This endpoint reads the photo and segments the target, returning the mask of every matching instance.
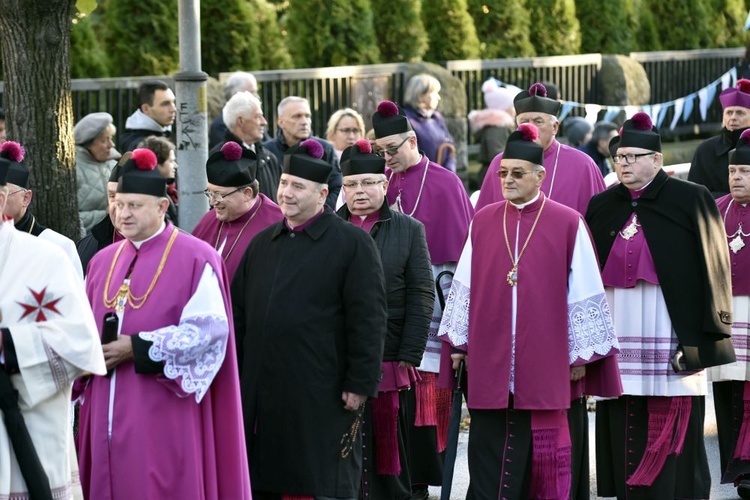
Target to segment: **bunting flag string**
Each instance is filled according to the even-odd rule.
[[[737,84],[737,68],[733,67],[708,85],[692,93],[674,100],[665,102],[638,106],[616,106],[587,103],[581,103],[573,101],[562,101],[562,107],[558,118],[560,123],[576,109],[582,109],[581,113],[588,122],[595,123],[599,114],[603,112],[603,121],[611,122],[623,112],[628,120],[636,113],[640,111],[647,113],[658,128],[662,126],[668,110],[673,107],[674,112],[672,120],[669,125],[670,130],[674,130],[680,121],[685,122],[690,118],[696,106],[696,101],[701,120],[706,121],[708,110],[716,98],[719,92]],[[512,85],[502,82],[498,83],[503,86],[512,87]]]

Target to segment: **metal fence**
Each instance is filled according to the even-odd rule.
[[[401,100],[405,76],[410,70],[409,64],[381,64],[375,65],[264,71],[254,71],[271,133],[276,127],[276,104],[287,95],[300,95],[309,99],[313,116],[313,129],[318,136],[324,134],[328,118],[335,110],[348,106],[358,110],[368,121],[378,100],[386,98]],[[603,57],[599,54],[584,55],[490,60],[449,61],[443,65],[463,83],[467,100],[467,110],[484,108],[481,85],[489,76],[525,88],[535,81],[551,81],[559,86],[561,99],[583,103],[598,103],[596,79]],[[644,66],[651,83],[651,103],[663,103],[693,93],[715,80],[737,63],[744,53],[744,49],[723,49],[717,50],[634,53],[629,55]],[[174,85],[171,76],[72,80],[74,114],[76,121],[90,112],[106,111],[112,114],[119,130],[123,130],[126,119],[136,107],[136,90],[141,81],[158,78]],[[690,135],[718,130],[721,120],[721,107],[716,98],[709,111],[707,123],[703,123],[696,106],[687,125],[682,125],[674,132],[678,135]],[[671,109],[662,127],[671,122]]]

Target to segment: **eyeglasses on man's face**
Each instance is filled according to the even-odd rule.
[[[635,154],[637,153],[617,154],[613,155],[612,158],[615,163],[624,163],[629,165],[635,163],[639,158],[656,154],[654,151],[649,153],[645,153]]]
[[[411,138],[407,136],[399,145],[389,148],[384,149],[380,149],[375,153],[383,158],[387,153],[389,156],[393,156],[397,154],[399,149]]]
[[[7,196],[10,196],[19,193],[24,193],[28,190],[24,188],[20,188],[20,189],[8,193]]]
[[[517,179],[522,179],[525,175],[533,173],[530,169],[529,171],[523,170],[501,170],[503,169],[497,171],[497,175],[502,179],[505,179],[509,174],[512,178]]]
[[[343,187],[347,189],[354,189],[361,185],[364,188],[370,188],[378,185],[385,182],[384,180],[365,179],[360,181],[348,181],[343,183]]]
[[[203,190],[204,195],[211,201],[221,202],[226,198],[235,193],[244,189],[244,186],[235,189],[227,193],[219,193],[213,192],[207,189]]]

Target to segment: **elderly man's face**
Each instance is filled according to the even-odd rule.
[[[251,187],[232,187],[220,186],[208,183],[206,188],[209,195],[209,204],[214,208],[214,212],[217,220],[224,222],[230,222],[244,215],[252,206],[255,199]]]
[[[500,169],[497,174],[500,178],[502,186],[503,197],[510,202],[517,204],[525,203],[533,199],[537,194],[546,175],[545,171],[541,169],[536,171],[533,170],[534,166],[531,162],[525,160],[515,159],[502,159]]]
[[[520,114],[515,118],[518,126],[525,123],[531,123],[535,125],[539,131],[538,138],[535,142],[541,145],[545,151],[551,146],[558,132],[559,123],[555,117],[547,113],[535,112],[526,112]]]
[[[144,194],[118,193],[115,195],[116,213],[116,221],[115,226],[123,236],[132,241],[142,241],[155,234],[160,227],[169,204],[167,199]]]
[[[343,185],[347,207],[353,215],[367,215],[376,211],[381,208],[385,199],[388,184],[384,174],[359,174],[347,176],[343,178]]]
[[[107,183],[108,207],[108,213],[113,226],[117,227],[116,224],[116,199],[115,199],[118,183],[111,181]]]
[[[651,151],[641,148],[629,147],[617,148],[617,154],[613,157],[615,169],[619,181],[629,189],[634,190],[641,189],[655,177],[662,165],[663,159],[661,153]],[[632,155],[633,163],[627,163],[631,160],[630,155]]]
[[[750,110],[747,108],[739,106],[729,106],[723,110],[723,123],[724,127],[731,131],[740,129],[750,127]]]
[[[282,115],[278,119],[278,125],[282,130],[288,145],[293,146],[306,139],[311,136],[311,112],[308,102],[289,102],[283,109]]]
[[[25,214],[32,199],[32,191],[11,183],[7,184],[8,193],[4,210],[3,211],[4,215],[13,219],[17,223]]]
[[[255,110],[249,113],[237,117],[236,125],[233,131],[239,138],[243,140],[246,144],[251,145],[261,140],[263,137],[267,122],[264,116],[262,109],[256,108]]]
[[[322,208],[329,190],[312,181],[296,176],[284,173],[281,176],[277,193],[278,204],[287,221],[294,227],[302,224],[317,214]]]
[[[729,165],[729,182],[730,192],[734,200],[739,203],[745,204],[750,202],[750,165]]]

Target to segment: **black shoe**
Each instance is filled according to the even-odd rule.
[[[741,479],[737,488],[737,492],[739,497],[743,499],[750,499],[750,479]]]
[[[412,491],[411,500],[429,500],[429,491],[428,486],[419,486],[418,487],[412,486]],[[750,486],[750,482],[748,482],[749,487]]]

